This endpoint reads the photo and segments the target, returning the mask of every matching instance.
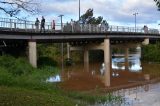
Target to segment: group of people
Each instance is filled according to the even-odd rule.
[[[41,24],[38,18],[37,17],[35,22],[36,30],[37,31],[39,31],[39,24],[40,26],[40,32],[42,32],[42,29],[44,33],[45,31],[45,19],[42,15]]]
[[[42,15],[41,23],[37,17],[35,22],[36,32],[38,32],[39,31],[39,27],[40,25],[40,33],[43,31],[45,34],[45,19]],[[71,23],[70,23],[72,27],[71,31],[72,30],[73,32],[74,28],[74,24],[77,23],[71,19]],[[143,29],[145,33],[148,33],[148,28],[145,24],[143,28]],[[109,26],[108,28],[108,23],[106,24],[107,23],[102,23],[101,26],[105,26],[107,29],[105,30],[108,30]],[[53,19],[53,21],[52,25],[53,23],[52,27],[55,31],[55,22]]]

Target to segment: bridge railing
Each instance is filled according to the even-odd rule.
[[[51,22],[46,22],[45,25],[45,29],[47,33],[54,32],[60,32],[75,33],[79,32],[80,33],[85,33],[83,32],[90,33],[101,33],[109,31],[110,32],[136,32],[145,33],[143,27],[137,27],[135,30],[135,27],[118,26],[108,25],[110,26],[103,24],[96,25],[92,24],[80,24],[76,22],[72,23],[62,23],[62,30],[61,27],[61,23],[56,23],[53,30],[53,23]],[[0,19],[0,30],[9,30],[24,31],[28,31],[37,32],[36,30],[35,23],[34,21],[30,21],[18,19],[1,18]],[[148,29],[147,33],[150,33],[159,34],[159,30],[155,29]],[[39,26],[39,31],[40,29],[40,24]]]
[[[79,32],[86,32],[90,33],[93,32],[91,33],[95,32],[94,33],[98,32],[96,33],[103,32],[108,32],[106,31],[115,32],[139,32],[144,33],[144,31],[142,27],[137,27],[135,30],[135,27],[131,27],[119,26],[115,26],[109,25],[111,26],[100,25],[86,24],[77,24],[79,23],[75,24],[72,24],[72,25],[68,23],[66,24],[64,24],[63,31],[66,32],[74,32],[72,33]]]
[[[19,31],[17,30],[23,31],[21,30],[26,31],[35,31],[36,27],[35,26],[35,22],[34,21],[30,21],[17,19],[2,18],[0,18],[0,29],[7,30],[15,30]],[[51,30],[52,28],[52,23],[50,22],[46,22],[45,25],[45,29],[48,31],[53,31]],[[39,27],[40,29],[40,26]]]

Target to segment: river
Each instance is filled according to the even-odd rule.
[[[143,81],[147,79],[151,79],[156,78],[160,76],[160,64],[156,63],[150,63],[152,62],[146,63],[142,63],[141,60],[141,49],[142,48],[138,47],[134,49],[129,49],[129,52],[128,59],[126,59],[124,53],[115,53],[112,55],[111,74],[111,87],[116,87],[129,84],[135,83],[141,81]],[[89,63],[89,69],[87,72],[84,68],[83,63],[74,63],[72,66],[68,67],[65,66],[63,71],[55,76],[53,76],[46,80],[49,82],[61,82],[60,84],[61,88],[69,90],[84,91],[98,89],[104,89],[106,88],[104,84],[104,76],[103,71],[100,70],[103,69],[103,62]]]

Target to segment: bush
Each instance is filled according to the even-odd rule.
[[[28,61],[23,58],[18,58],[17,60],[16,58],[15,64],[14,62],[14,66],[13,64],[9,69],[9,72],[13,74],[14,75],[24,75],[28,74],[32,72],[34,68],[29,64],[31,63],[26,62]]]
[[[57,66],[58,63],[52,59],[48,57],[39,57],[38,61],[38,65],[39,67],[48,66],[53,66],[51,67],[56,66]]]
[[[7,55],[3,56],[0,56],[0,67],[3,67],[8,69],[8,68],[13,66],[15,62],[16,59],[14,57]]]
[[[8,86],[13,85],[13,78],[14,78],[11,73],[8,73],[4,68],[0,68],[0,85],[4,85]]]

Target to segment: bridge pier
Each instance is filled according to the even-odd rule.
[[[67,44],[67,57],[69,60],[70,56],[70,46],[68,42]]]
[[[89,71],[89,51],[87,47],[85,47],[84,50],[84,69],[85,71]]]
[[[129,70],[128,56],[129,56],[129,48],[127,48],[129,47],[125,48],[125,69],[126,71]]]
[[[110,86],[111,80],[111,75],[110,62],[110,40],[108,39],[104,39],[104,57],[105,69],[104,78],[104,82],[105,86]]]
[[[28,42],[29,50],[29,61],[32,66],[36,68],[37,66],[37,54],[36,41],[35,40],[31,40]]]
[[[148,45],[149,43],[149,38],[145,38],[143,42],[141,43],[144,45]]]

